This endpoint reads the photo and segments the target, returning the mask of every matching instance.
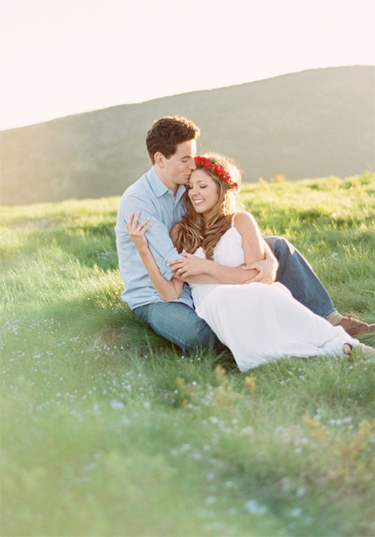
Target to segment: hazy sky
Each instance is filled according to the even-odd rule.
[[[164,96],[243,83],[313,68],[350,65],[375,65],[375,0],[56,0],[0,0],[0,130],[39,122],[71,114],[127,103],[140,102]]]

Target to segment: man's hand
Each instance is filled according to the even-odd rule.
[[[255,269],[259,272],[255,277],[245,283],[250,283],[257,282],[269,284],[274,283],[276,280],[277,272],[279,265],[277,260],[272,253],[270,256],[266,250],[266,259],[247,265],[240,267],[245,270]]]
[[[174,260],[168,263],[168,266],[171,267],[171,272],[174,272],[176,277],[186,278],[197,275],[203,274],[205,271],[205,264],[207,264],[207,260],[201,259],[194,255],[187,253],[181,253],[184,259],[180,258]]]
[[[146,231],[150,228],[152,224],[148,224],[150,218],[147,218],[142,222],[138,224],[138,219],[141,211],[137,211],[135,214],[131,213],[128,220],[127,227],[127,231],[131,239],[136,246],[139,252],[149,250],[148,241],[144,235]]]

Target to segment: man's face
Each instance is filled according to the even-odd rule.
[[[191,174],[196,168],[194,157],[196,154],[196,140],[193,139],[177,145],[177,152],[168,159],[161,155],[160,160],[160,164],[157,171],[165,185],[172,190],[176,191],[178,186],[182,184],[183,185],[187,183]]]

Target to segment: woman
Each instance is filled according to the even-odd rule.
[[[241,179],[239,170],[227,159],[215,153],[195,158],[197,169],[192,172],[183,200],[187,210],[183,221],[172,227],[171,237],[176,247],[184,257],[169,263],[177,276],[168,281],[162,276],[148,246],[145,233],[151,225],[148,219],[138,224],[138,214],[129,218],[128,231],[140,254],[155,288],[165,301],[178,299],[184,280],[189,282],[197,314],[204,319],[218,337],[232,352],[240,370],[244,371],[275,359],[288,356],[304,357],[342,353],[349,354],[352,348],[359,345],[358,340],[352,338],[340,327],[334,327],[324,319],[316,315],[294,299],[287,288],[278,282],[268,285],[261,283],[252,283],[245,285],[225,284],[234,278],[238,284],[243,284],[257,274],[256,270],[241,271],[238,267],[251,264],[265,258],[265,244],[253,215],[239,209],[236,199]],[[194,283],[198,278],[200,282],[206,278],[209,283]]]

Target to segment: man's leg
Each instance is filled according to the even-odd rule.
[[[279,262],[279,267],[277,277],[277,281],[285,285],[291,292],[294,298],[311,310],[313,312],[326,319],[337,311],[327,291],[305,258],[285,239],[281,237],[264,237]]]
[[[212,341],[215,348],[220,346],[220,342],[205,321],[199,317],[192,308],[185,304],[176,302],[157,302],[136,308],[134,312],[137,316],[149,324],[150,327],[158,334],[180,347],[183,351],[207,348]]]
[[[344,317],[337,311],[327,291],[305,258],[285,239],[281,237],[264,237],[279,262],[277,281],[285,285],[291,292],[294,298],[318,315],[326,319],[334,326],[342,326],[346,332],[352,336],[373,332],[375,331],[375,324],[368,324],[357,319],[352,316]]]

